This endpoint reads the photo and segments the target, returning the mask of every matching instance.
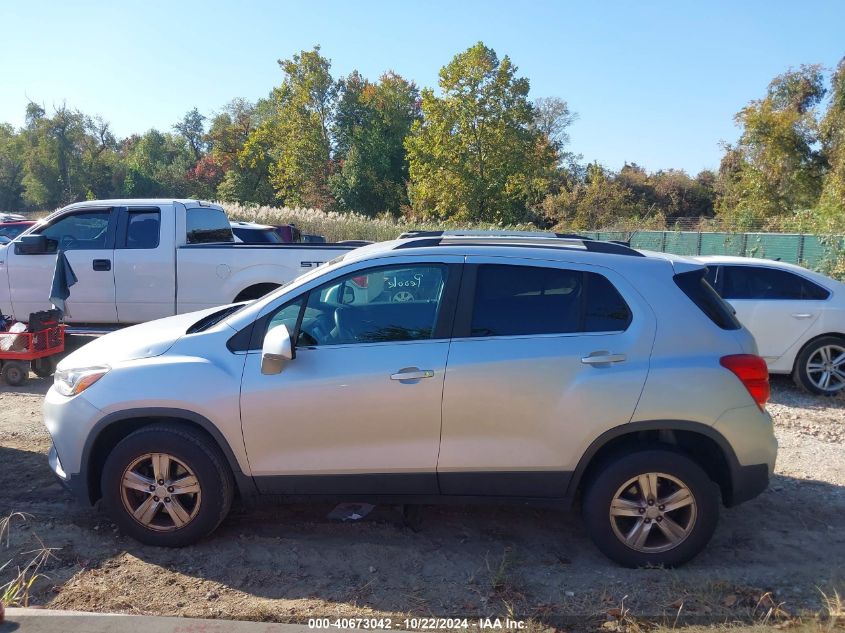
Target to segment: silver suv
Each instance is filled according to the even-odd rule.
[[[315,495],[393,503],[492,502],[580,503],[589,535],[606,555],[624,565],[678,565],[703,549],[715,529],[720,502],[731,507],[765,490],[777,455],[772,422],[764,407],[769,394],[768,374],[751,337],[705,280],[705,267],[692,260],[634,250],[620,244],[540,235],[422,234],[356,249],[256,301],[153,321],[102,337],[62,360],[44,405],[45,421],[54,443],[48,460],[58,477],[86,503],[100,500],[123,531],[148,544],[180,547],[208,535],[224,519],[235,497],[256,499]]]

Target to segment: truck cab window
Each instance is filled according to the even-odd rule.
[[[107,247],[110,210],[93,210],[65,215],[37,232],[47,238],[48,252],[53,253],[59,249],[64,250],[101,250]]]
[[[186,226],[187,244],[220,243],[229,243],[234,242],[234,238],[229,221],[224,212],[220,209],[205,207],[187,209]]]
[[[157,247],[159,243],[160,227],[160,212],[157,210],[135,210],[129,209],[126,230],[125,248],[132,249],[153,249]]]

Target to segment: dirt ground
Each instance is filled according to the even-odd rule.
[[[577,514],[520,507],[425,507],[417,530],[409,527],[395,507],[378,507],[362,521],[344,523],[327,518],[331,504],[298,505],[263,509],[236,508],[216,533],[197,546],[176,550],[149,548],[120,535],[106,516],[74,502],[54,480],[45,462],[50,440],[40,421],[40,404],[49,382],[37,379],[18,389],[0,384],[0,513],[25,512],[30,518],[14,521],[9,542],[0,544],[0,565],[12,561],[0,574],[0,585],[9,579],[14,566],[24,564],[41,542],[55,551],[34,589],[32,604],[91,611],[286,621],[298,618],[393,616],[393,628],[404,628],[404,615],[456,617],[515,617],[568,628],[569,615],[593,623],[613,624],[631,617],[694,623],[742,620],[769,623],[789,615],[823,613],[830,608],[823,596],[845,595],[845,398],[817,398],[798,391],[788,379],[775,378],[771,405],[780,447],[777,473],[768,491],[749,503],[723,512],[715,537],[705,552],[681,570],[625,570],[606,560],[589,541]]]

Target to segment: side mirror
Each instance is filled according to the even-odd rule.
[[[21,237],[17,242],[17,252],[20,254],[44,254],[48,252],[48,244],[46,236],[42,235],[27,235]]]
[[[293,345],[287,326],[281,325],[272,329],[267,333],[263,342],[262,350],[261,369],[262,374],[269,375],[277,374],[281,372],[286,362],[291,360],[295,357]]]

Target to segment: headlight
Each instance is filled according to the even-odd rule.
[[[54,375],[54,385],[59,393],[68,397],[77,395],[85,390],[96,382],[111,369],[107,366],[95,366],[97,367],[79,368],[56,371]]]

